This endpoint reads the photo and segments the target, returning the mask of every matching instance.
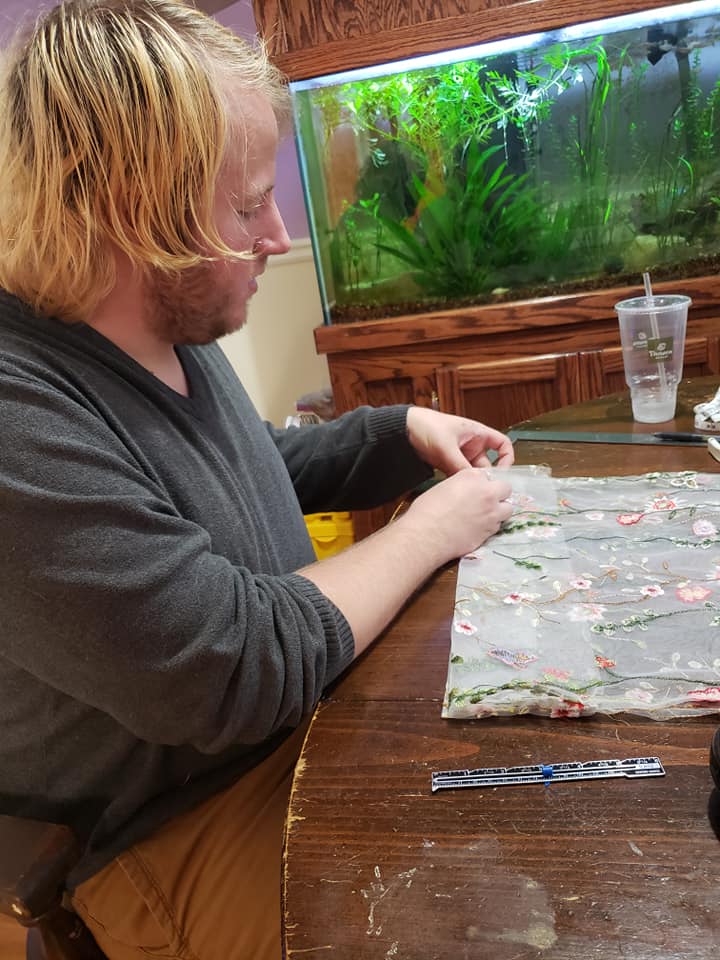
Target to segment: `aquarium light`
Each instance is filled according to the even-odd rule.
[[[563,28],[493,41],[361,68],[309,79],[289,82],[291,91],[307,90],[388,76],[404,72],[469,60],[491,57],[520,49],[529,50],[543,42],[560,43],[600,34],[638,28],[670,20],[693,19],[703,16],[720,13],[720,3],[716,0],[697,0],[687,3],[675,4],[640,12],[576,24]]]

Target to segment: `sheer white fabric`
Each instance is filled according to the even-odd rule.
[[[469,718],[530,713],[556,717],[625,712],[660,719],[720,711],[720,474],[652,473],[634,477],[554,478],[542,467],[511,469],[514,515],[501,532],[460,562],[443,717]]]

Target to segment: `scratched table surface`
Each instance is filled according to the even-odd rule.
[[[472,721],[442,720],[440,712],[446,676],[457,565],[439,571],[363,658],[329,692],[315,713],[298,767],[288,815],[283,898],[286,958],[339,956],[345,960],[532,960],[667,960],[715,958],[720,942],[720,843],[714,829],[717,800],[708,766],[708,747],[720,717],[659,722],[623,716],[557,720],[526,717]],[[548,463],[556,475],[634,474],[655,470],[720,470],[704,447],[534,442],[516,444],[517,463]],[[432,770],[658,756],[667,770],[663,779],[585,781],[430,792]],[[620,432],[653,431],[658,427],[632,423],[627,395],[620,394],[541,416],[522,425],[524,429]],[[677,418],[663,430],[691,430],[693,404],[712,396],[718,383],[711,378],[682,382]]]

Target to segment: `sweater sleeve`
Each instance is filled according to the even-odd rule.
[[[144,471],[135,456],[99,415],[78,400],[33,379],[5,376],[0,381],[3,421],[0,436],[0,527],[3,531],[0,567],[0,654],[55,689],[110,715],[141,740],[171,745],[188,744],[211,754],[234,744],[257,744],[283,728],[293,727],[314,707],[324,686],[351,662],[353,647],[351,630],[339,611],[310,582],[295,574],[275,575],[257,573],[214,552],[209,532],[180,514],[160,482]]]
[[[321,510],[347,510],[372,508],[399,496],[432,476],[433,470],[419,458],[408,440],[406,426],[408,406],[398,405],[378,408],[361,407],[325,424],[279,430],[268,425],[268,429],[284,460],[303,511],[309,513]]]

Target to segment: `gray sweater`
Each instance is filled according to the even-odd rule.
[[[34,317],[18,300],[0,293],[0,812],[70,824],[86,846],[70,885],[79,883],[173,815],[190,808],[231,783],[266,756],[314,706],[324,687],[351,662],[354,638],[342,614],[311,582],[293,572],[314,559],[302,513],[372,507],[429,477],[406,439],[406,407],[362,408],[326,425],[279,431],[261,422],[219,346],[177,348],[190,386],[190,398],[179,396],[90,327]]]

